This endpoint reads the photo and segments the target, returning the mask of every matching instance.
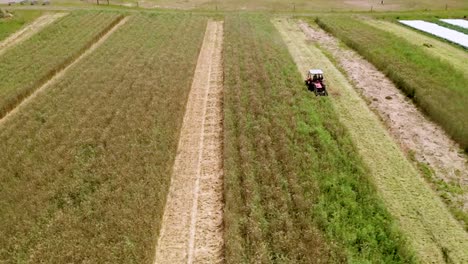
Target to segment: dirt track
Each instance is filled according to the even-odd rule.
[[[68,13],[49,13],[41,16],[28,25],[16,32],[1,42],[0,43],[0,55],[5,52],[8,48],[17,44],[25,40],[48,25],[52,23],[56,20],[66,15]]]
[[[0,118],[0,126],[7,120],[15,113],[23,107],[40,93],[60,78],[72,67],[84,58],[90,54],[103,43],[111,35],[121,26],[127,22],[128,18],[127,16],[121,20],[106,33],[96,42],[88,49],[75,60],[69,64],[64,68],[58,72],[49,80],[41,86],[35,90],[32,94],[25,99],[18,105],[14,109],[7,113],[4,117]]]
[[[294,20],[278,19],[274,23],[284,40],[301,73],[305,74],[308,69],[316,67],[322,68],[326,73],[330,96],[321,100],[331,100],[339,116],[340,121],[345,126],[366,166],[382,200],[405,236],[408,240],[409,245],[415,252],[422,263],[468,263],[468,234],[452,216],[443,203],[425,182],[405,156],[376,115],[372,112],[347,79],[323,53],[320,49],[311,44]]]
[[[176,159],[174,165],[171,183],[156,251],[155,263],[220,263],[224,261],[223,250],[223,200],[222,125],[223,121],[222,102],[223,77],[222,70],[222,53],[223,23],[210,21],[207,26],[205,37],[200,53],[194,78],[188,100],[180,136]]]
[[[310,40],[318,44],[329,52],[335,58],[368,103],[371,109],[375,111],[384,122],[391,134],[406,152],[412,152],[417,161],[428,165],[434,170],[435,176],[439,179],[457,186],[461,186],[463,193],[442,193],[451,196],[453,203],[459,205],[459,209],[468,212],[468,169],[466,157],[459,146],[445,133],[443,129],[426,118],[387,77],[357,53],[340,45],[339,41],[319,28],[309,27],[305,22],[301,22],[300,27]]]

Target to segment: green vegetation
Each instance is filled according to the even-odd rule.
[[[346,131],[340,123],[329,100],[325,98],[317,98],[306,91],[297,68],[280,36],[265,16],[228,16],[225,23],[224,59],[225,75],[225,191],[226,200],[225,219],[226,256],[228,263],[331,263],[335,262],[364,263],[410,263],[414,260],[405,248],[405,243],[379,199],[369,179],[369,173],[362,164]]]
[[[117,14],[110,13],[88,12],[75,12],[61,19],[25,41],[8,50],[1,56],[0,77],[0,117],[2,117],[26,97],[48,80],[60,70],[65,67],[80,55],[94,43],[98,38],[104,34],[118,22],[121,17]]]
[[[90,55],[71,68],[65,75],[0,125],[0,183],[0,262],[27,263],[151,263],[155,248],[186,103],[207,20],[197,16],[171,14],[152,16],[135,15],[114,33]]]
[[[0,41],[1,41],[28,23],[29,23],[41,15],[42,12],[38,10],[17,10],[13,11],[8,11],[13,14],[13,18],[0,18]]]
[[[468,80],[463,72],[456,69],[449,63],[428,55],[420,46],[416,46],[403,39],[383,30],[374,27],[350,17],[324,16],[317,19],[317,23],[324,29],[332,33],[372,63],[389,77],[400,88],[429,116],[438,123],[464,148],[468,150],[468,105],[468,90],[466,84]]]
[[[431,19],[427,21],[430,22],[437,24],[446,28],[452,29],[468,35],[468,29],[455,25],[450,24],[442,21],[438,19]]]

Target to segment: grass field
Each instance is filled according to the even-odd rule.
[[[164,206],[186,101],[206,23],[205,18],[180,14],[181,15],[134,16],[92,54],[70,69],[68,73],[0,126],[0,184],[0,262],[61,263],[148,263],[152,261]]]
[[[428,36],[404,26],[388,21],[377,19],[368,19],[363,21],[368,24],[391,33],[399,37],[416,46],[423,47],[425,43],[431,45],[430,49],[425,47],[424,51],[431,56],[436,57],[452,65],[456,69],[460,71],[468,78],[468,53],[461,49],[443,41],[438,40],[432,36]]]
[[[318,100],[304,89],[301,77],[282,40],[266,16],[241,16],[226,17],[225,28],[225,127],[226,256],[228,263],[333,263],[340,262],[405,263],[412,262],[411,254],[404,247],[404,242],[376,194],[368,178],[368,174],[356,152],[346,131],[340,123],[329,101],[325,98]]]
[[[351,138],[370,173],[373,182],[379,191],[379,196],[383,198],[386,206],[393,216],[398,219],[398,224],[406,235],[421,262],[450,263],[465,263],[468,259],[468,253],[464,250],[468,245],[468,237],[465,231],[451,215],[444,205],[424,182],[389,135],[376,116],[369,109],[346,78],[316,46],[308,45],[306,37],[292,21],[281,21],[277,24],[281,31],[283,36],[300,70],[305,73],[311,65],[320,65],[323,70],[327,72],[329,89],[332,95],[331,99],[341,121],[349,132]]]
[[[448,63],[427,54],[422,47],[413,45],[404,39],[374,27],[350,17],[327,16],[318,18],[319,25],[339,38],[362,55],[390,78],[400,88],[429,116],[446,130],[448,134],[464,148],[468,150],[468,119],[465,118],[468,113],[468,90],[466,86],[468,81],[465,74]]]
[[[12,18],[0,18],[0,42],[14,32],[18,30],[25,25],[29,23],[41,15],[42,12],[38,10],[17,10],[11,13],[15,16]]]
[[[29,39],[8,50],[0,56],[1,61],[0,72],[0,117],[2,117],[36,89],[44,83],[60,70],[70,63],[88,48],[102,35],[118,22],[121,17],[117,14],[113,13],[83,12],[77,12],[66,16],[34,35]]]

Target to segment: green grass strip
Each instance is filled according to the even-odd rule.
[[[348,134],[339,121],[329,100],[324,98],[319,99],[305,89],[302,78],[280,35],[266,16],[233,15],[227,17],[225,23],[224,59],[225,75],[225,190],[226,204],[225,215],[226,259],[229,263],[412,263],[412,255],[405,249],[405,242],[375,191]]]
[[[443,203],[424,181],[390,136],[375,114],[370,111],[366,104],[360,97],[345,77],[317,47],[307,44],[307,40],[294,21],[281,20],[276,23],[294,58],[300,71],[304,73],[311,67],[322,68],[328,81],[333,104],[340,117],[340,121],[345,125],[364,162],[369,169],[375,184],[388,209],[397,220],[402,230],[408,237],[411,244],[423,262],[448,263],[464,263],[468,261],[468,235],[446,208]]]

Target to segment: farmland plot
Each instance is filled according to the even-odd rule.
[[[281,38],[267,17],[242,15],[227,17],[225,23],[224,59],[225,75],[225,155],[225,227],[226,261],[230,263],[341,263],[345,262],[400,263],[412,263],[411,253],[405,250],[406,245],[380,201],[367,177],[369,173],[364,167],[355,150],[346,131],[340,123],[327,97],[318,99],[305,90],[302,79]]]
[[[17,10],[13,12],[13,18],[6,18],[0,19],[0,43],[6,38],[15,32],[23,28],[33,21],[37,18],[41,16],[42,11],[38,10]]]
[[[378,118],[368,108],[345,77],[322,52],[318,47],[309,44],[305,36],[294,21],[289,21],[282,19],[276,23],[291,52],[300,70],[305,73],[312,65],[320,65],[327,73],[331,99],[336,110],[340,115],[339,120],[345,125],[365,164],[369,168],[369,172],[387,208],[398,221],[399,226],[405,232],[412,247],[416,252],[420,261],[430,263],[465,263],[468,259],[468,254],[465,250],[468,246],[468,235],[459,224],[450,214],[442,202],[425,183],[390,137]]]
[[[464,149],[468,149],[468,104],[468,88],[466,84],[468,80],[465,74],[448,63],[426,53],[423,47],[414,45],[401,38],[350,17],[342,17],[331,16],[319,18],[318,23],[322,28],[336,36],[349,46],[354,49],[388,77],[421,108],[423,112],[442,127]]]
[[[107,13],[85,12],[77,12],[66,16],[25,41],[16,45],[0,56],[0,106],[0,117],[4,116],[30,94],[58,72],[69,64],[87,49],[100,37],[113,27],[122,17],[117,14]]]
[[[0,181],[2,185],[0,189],[0,262],[93,263],[148,263],[152,261],[167,193],[186,101],[204,32],[206,19],[199,16],[171,15],[133,17],[108,38],[99,48],[72,68],[60,79],[0,125]]]
[[[457,31],[440,26],[436,24],[420,20],[400,20],[399,22],[408,26],[416,29],[436,36],[447,40],[460,45],[468,49],[468,35],[462,33]]]
[[[468,21],[464,19],[439,19],[442,21],[446,23],[447,23],[458,26],[462,27],[466,29],[468,29]]]

